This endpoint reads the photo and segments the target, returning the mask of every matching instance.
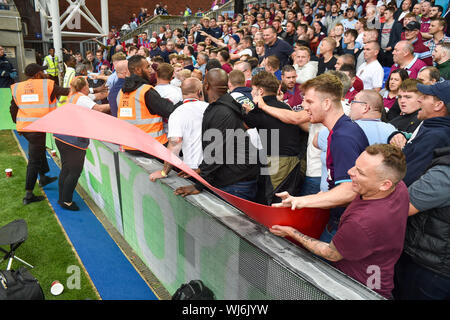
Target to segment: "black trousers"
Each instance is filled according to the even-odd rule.
[[[55,140],[57,146],[61,156],[61,169],[58,182],[59,192],[59,202],[72,202],[73,194],[83,169],[85,159],[86,151],[69,145],[58,140]]]
[[[26,176],[26,181],[25,190],[33,190],[39,173],[41,179],[48,171],[49,173],[49,168],[46,156],[46,133],[36,132],[23,132],[23,136],[26,138],[29,143],[28,150],[28,162]]]

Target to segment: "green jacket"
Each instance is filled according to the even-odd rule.
[[[440,73],[441,77],[442,77],[447,80],[450,80],[450,59],[445,62],[441,64],[437,64],[436,66]]]

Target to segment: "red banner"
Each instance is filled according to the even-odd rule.
[[[142,151],[167,162],[187,173],[225,200],[261,224],[269,228],[274,225],[282,225],[291,226],[310,237],[319,238],[328,220],[329,210],[304,208],[299,210],[291,210],[291,208],[279,208],[263,205],[237,197],[212,186],[164,146],[144,132],[133,125],[127,122],[106,114],[71,104],[66,104],[26,127],[27,130],[69,135],[98,140],[131,147]]]

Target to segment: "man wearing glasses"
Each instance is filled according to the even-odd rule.
[[[351,103],[351,107],[349,117],[361,127],[366,135],[370,145],[378,143],[387,143],[388,138],[396,129],[393,125],[383,122],[383,118],[385,118],[385,114],[382,96],[373,90],[363,90],[356,95],[354,100]]]
[[[350,119],[357,123],[364,132],[370,145],[377,144],[385,144],[392,133],[397,130],[393,125],[383,122],[385,114],[382,96],[373,90],[362,90],[356,95],[354,100],[350,104],[350,110],[348,115]],[[327,153],[327,138],[329,134],[329,130],[327,128],[323,128],[314,138],[313,145],[325,154]],[[327,176],[321,176],[321,191],[327,191],[328,187],[326,182]]]

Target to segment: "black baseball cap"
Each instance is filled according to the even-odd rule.
[[[355,11],[354,7],[349,7],[346,9],[346,13],[347,11],[351,11],[355,12]]]
[[[48,69],[48,66],[42,66],[38,64],[34,63],[32,63],[26,66],[24,71],[25,75],[29,77],[33,77],[35,75],[39,72]]]
[[[420,30],[420,23],[419,23],[416,21],[412,21],[408,23],[404,28],[404,30],[412,31],[415,30]]]

